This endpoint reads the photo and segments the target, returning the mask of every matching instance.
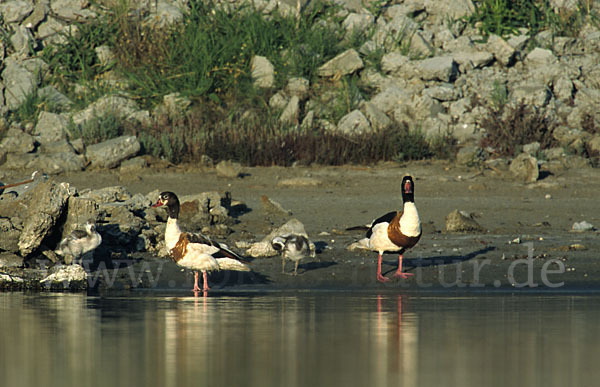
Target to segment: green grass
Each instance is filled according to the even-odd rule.
[[[110,139],[118,137],[124,133],[124,124],[118,115],[114,113],[109,113],[102,116],[96,115],[82,125],[77,125],[71,122],[68,128],[69,136],[70,140],[81,138],[86,145],[91,145]]]
[[[144,152],[176,163],[197,161],[204,154],[216,160],[234,159],[248,165],[290,165],[295,162],[324,164],[371,163],[383,160],[411,160],[444,154],[442,141],[430,141],[419,131],[412,131],[400,126],[360,137],[352,138],[314,128],[301,130],[281,124],[270,110],[267,102],[274,90],[255,90],[252,84],[250,62],[255,55],[267,56],[276,69],[276,89],[282,88],[290,77],[305,77],[311,84],[311,99],[317,106],[309,107],[318,111],[318,116],[334,122],[358,107],[361,100],[368,99],[370,91],[361,88],[358,75],[351,75],[332,80],[319,78],[317,68],[348,48],[359,49],[373,31],[345,36],[338,13],[340,7],[316,1],[303,10],[299,18],[275,13],[267,17],[249,4],[232,11],[208,1],[192,0],[182,22],[168,27],[154,27],[139,17],[128,13],[127,0],[120,0],[115,6],[95,19],[76,25],[77,32],[64,33],[64,43],[45,48],[42,55],[52,71],[45,81],[55,85],[73,100],[75,109],[82,108],[106,93],[124,92],[145,108],[152,109],[162,102],[162,97],[175,91],[193,102],[190,111],[178,117],[163,115],[153,118],[151,125],[131,127],[113,116],[96,117],[82,127],[72,126],[70,136],[83,138],[87,145],[128,132],[138,135]],[[110,67],[102,66],[94,50],[101,45],[109,45],[115,55],[116,62]],[[376,51],[365,59],[368,66],[379,67],[383,51]],[[105,79],[108,70],[124,79],[120,86]],[[407,51],[408,47],[403,34],[391,43]],[[384,2],[373,2],[372,6],[381,11]]]
[[[115,44],[115,51],[119,59],[119,68],[131,86],[129,92],[138,97],[157,100],[162,96],[176,91],[193,99],[210,98],[218,102],[229,99],[232,93],[239,95],[256,94],[251,85],[250,60],[255,55],[265,56],[272,62],[277,70],[277,87],[282,86],[289,76],[302,76],[312,81],[316,79],[316,70],[322,63],[348,48],[341,43],[341,30],[333,24],[320,23],[332,12],[322,4],[317,3],[303,14],[299,21],[293,17],[276,14],[266,19],[260,11],[245,6],[233,12],[202,1],[192,1],[190,10],[182,24],[174,27],[170,30],[158,29],[143,25],[140,21],[132,20],[121,26],[121,32]]]
[[[578,6],[576,11],[560,10],[556,13],[548,0],[478,0],[474,2],[476,9],[474,13],[467,18],[467,22],[478,27],[482,34],[486,36],[493,34],[504,36],[518,33],[519,28],[527,28],[531,36],[542,30],[549,29],[557,36],[567,36],[576,37],[584,26],[586,19],[590,17],[598,20],[598,10],[594,8],[593,0],[578,0]]]

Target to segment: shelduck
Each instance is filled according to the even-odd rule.
[[[73,230],[71,233],[60,242],[58,247],[55,252],[62,256],[71,256],[74,262],[80,259],[87,253],[97,248],[102,243],[102,237],[96,230],[96,226],[94,222],[90,220],[88,220],[85,226],[84,230],[78,229]]]
[[[166,206],[168,216],[165,234],[165,242],[172,259],[180,266],[195,271],[194,292],[210,290],[207,278],[207,272],[223,270],[250,271],[249,267],[241,261],[242,257],[231,250],[224,244],[214,241],[202,234],[182,232],[178,224],[180,205],[178,197],[172,192],[162,192],[157,201],[152,207]],[[201,289],[198,284],[200,271],[203,275],[203,288]]]
[[[299,261],[306,257],[307,255],[312,254],[309,241],[305,236],[294,234],[285,234],[287,235],[277,236],[272,239],[271,244],[273,248],[281,253],[282,259],[282,273],[285,273],[285,268],[286,258],[296,263],[295,264],[293,275],[297,275],[297,272]]]
[[[397,270],[393,277],[406,278],[414,274],[402,272],[403,253],[417,244],[420,238],[422,233],[419,215],[414,200],[414,182],[412,176],[405,176],[402,180],[402,188],[403,210],[390,212],[380,217],[373,221],[368,230],[366,236],[369,249],[373,250],[378,252],[377,281],[386,282],[390,279],[383,276],[381,272],[382,254],[386,252],[399,252],[399,261]]]

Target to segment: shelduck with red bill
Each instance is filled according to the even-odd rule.
[[[180,203],[176,194],[167,191],[161,193],[156,203],[152,207],[166,206],[168,217],[165,232],[165,242],[172,258],[178,265],[195,271],[194,292],[211,290],[208,285],[207,272],[223,270],[244,271],[249,272],[250,268],[242,262],[243,258],[228,248],[225,244],[219,243],[202,234],[182,232],[178,223]],[[203,273],[203,288],[199,288],[199,272]]]
[[[398,267],[394,277],[406,278],[413,275],[412,273],[407,273],[402,270],[404,252],[416,245],[420,238],[422,233],[419,215],[414,200],[414,182],[412,176],[404,176],[401,184],[402,188],[403,210],[390,212],[380,217],[373,221],[368,230],[366,235],[369,249],[373,250],[378,252],[377,280],[381,282],[386,282],[390,279],[383,276],[381,271],[382,257],[383,253],[390,252],[388,253],[397,252],[399,255]]]

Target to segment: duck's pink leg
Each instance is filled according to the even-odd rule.
[[[201,290],[198,284],[199,277],[199,273],[197,270],[195,273],[195,281],[193,291],[195,292],[199,292]]]
[[[402,266],[403,256],[401,253],[399,256],[399,262],[397,270],[395,274],[394,273],[394,277],[406,278],[415,274],[413,273],[408,273],[402,272]]]
[[[376,277],[379,282],[383,282],[384,283],[390,280],[389,279],[389,278],[384,277],[381,272],[382,254],[383,253],[379,253],[378,260],[377,273],[377,277]]]
[[[209,290],[210,290],[209,285],[208,287],[207,274],[204,270],[203,275],[203,291],[205,292]]]

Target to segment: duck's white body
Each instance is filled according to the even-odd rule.
[[[222,270],[228,270],[249,271],[248,267],[242,263],[234,259],[225,257],[216,258],[214,255],[223,251],[227,246],[223,244],[216,244],[216,242],[210,241],[216,245],[204,243],[188,243],[186,252],[179,261],[175,262],[180,266],[197,271],[206,272]],[[179,227],[176,219],[168,218],[167,225],[165,232],[165,241],[167,248],[171,251],[175,248],[181,237],[182,233]],[[203,236],[202,237],[209,241],[207,237]]]
[[[384,252],[395,252],[405,250],[405,246],[394,243],[390,238],[388,230],[389,230],[390,222],[382,221],[371,226],[371,235],[368,239],[368,245],[370,249],[383,253]],[[417,237],[421,235],[421,225],[419,215],[416,207],[413,202],[406,202],[404,205],[402,214],[399,220],[400,229],[405,237]]]
[[[388,252],[399,252],[398,269],[394,275],[395,277],[406,278],[413,273],[406,273],[402,271],[403,252],[408,249],[412,248],[419,240],[422,232],[420,218],[414,200],[414,182],[411,176],[405,176],[402,181],[403,210],[390,212],[373,221],[367,232],[366,239],[366,244],[370,249],[378,252],[377,281],[384,282],[390,280],[383,276],[381,271],[382,257],[383,253]]]
[[[242,258],[232,251],[225,244],[220,244],[201,234],[195,234],[184,232],[180,229],[178,222],[179,208],[179,201],[176,195],[170,191],[161,193],[157,202],[153,207],[158,207],[163,205],[167,206],[168,217],[165,232],[165,244],[172,258],[178,265],[195,271],[195,280],[194,291],[201,290],[198,285],[198,272],[203,272],[204,286],[202,290],[206,291],[209,290],[206,273],[212,271],[223,270],[250,271],[250,267],[237,260]]]

